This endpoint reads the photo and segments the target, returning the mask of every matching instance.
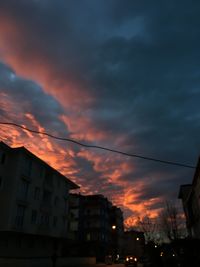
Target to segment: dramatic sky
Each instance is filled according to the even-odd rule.
[[[149,157],[189,164],[195,166],[200,152],[200,16],[200,1],[171,0],[167,1],[113,0],[0,0],[0,121],[16,123],[38,131],[43,131],[66,138],[71,138],[84,143],[101,146]],[[162,164],[95,149],[87,149],[64,141],[60,141],[40,135],[35,135],[17,128],[0,125],[0,139],[13,147],[24,146],[78,184],[84,194],[98,193],[103,194],[115,204],[122,207],[127,224],[133,223],[136,217],[148,214],[155,217],[167,199],[176,201],[180,184],[191,183],[195,169]]]

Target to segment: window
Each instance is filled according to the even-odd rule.
[[[46,190],[44,190],[43,193],[43,201],[44,203],[48,203],[50,206],[51,202],[51,197],[52,195],[50,191]]]
[[[0,177],[0,191],[2,189],[3,185],[3,179],[1,175]]]
[[[26,156],[24,157],[23,166],[23,174],[29,177],[30,177],[32,168],[32,159],[30,157]]]
[[[31,218],[31,222],[32,224],[36,224],[37,222],[37,211],[36,210],[32,210]]]
[[[88,208],[87,210],[87,215],[91,214],[90,213],[90,210]]]
[[[19,197],[24,200],[28,199],[27,198],[28,192],[29,182],[27,180],[21,179],[21,181],[19,187]]]
[[[45,183],[49,185],[50,186],[54,185],[53,184],[53,178],[52,171],[51,171],[47,169],[45,171]]]
[[[3,152],[1,152],[0,157],[0,163],[3,164],[5,163],[6,159],[6,154]]]
[[[47,225],[45,226],[49,225],[49,215],[45,213],[42,213],[41,216],[41,225]]]
[[[39,187],[35,187],[34,194],[34,198],[35,200],[39,200],[40,198],[40,188]]]
[[[55,215],[53,218],[53,226],[56,227],[57,225],[57,217]]]
[[[17,209],[15,221],[15,226],[18,228],[22,228],[23,226],[24,217],[25,211],[25,206],[19,205],[18,204]]]
[[[87,241],[90,241],[91,239],[91,234],[89,233],[87,233],[86,238]]]
[[[30,237],[29,237],[27,241],[28,241],[27,244],[29,248],[34,248],[35,244],[35,242],[34,238]]]
[[[54,205],[57,207],[59,204],[59,198],[56,196],[54,200]]]
[[[17,236],[19,237],[16,237],[16,246],[17,248],[21,248],[22,246],[22,241],[23,241],[21,236]]]
[[[68,213],[68,200],[64,198],[64,213]]]
[[[60,177],[56,177],[57,185],[58,188],[60,188]]]
[[[3,248],[8,247],[8,239],[6,238],[1,237],[0,242],[0,248]]]

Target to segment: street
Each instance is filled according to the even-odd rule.
[[[98,263],[94,266],[97,267],[110,267],[108,266],[113,267],[125,267],[125,264],[121,264],[123,263],[119,264],[115,264],[113,263],[112,265],[108,265],[103,263]],[[138,267],[143,267],[142,263],[138,263],[137,266]]]

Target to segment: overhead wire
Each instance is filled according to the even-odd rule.
[[[60,137],[46,132],[34,130],[21,125],[16,123],[10,122],[0,122],[0,125],[14,126],[15,127],[20,128],[29,132],[36,134],[41,134],[49,137],[55,139],[59,140],[64,141],[70,142],[83,147],[89,148],[93,148],[111,152],[123,155],[125,156],[138,158],[140,159],[152,161],[165,164],[178,166],[182,167],[191,168],[193,169],[197,167],[191,165],[177,162],[164,160],[146,156],[124,152],[119,150],[113,149],[106,147],[95,145],[86,144],[70,138]]]

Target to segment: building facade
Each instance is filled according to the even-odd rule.
[[[189,237],[194,238],[200,239],[200,157],[198,161],[198,162],[193,179],[192,184],[182,185],[180,187],[179,194],[178,198],[182,199],[183,208],[185,213],[187,229],[188,229],[188,233]]]
[[[79,255],[91,256],[95,256],[97,259],[97,261],[104,261],[107,254],[108,255],[113,255],[113,259],[122,249],[123,223],[123,216],[122,211],[118,208],[112,205],[110,201],[102,195],[88,195],[84,196],[79,194],[71,194],[70,199],[70,210],[71,218],[70,227],[72,236],[77,240],[78,247],[78,251]],[[76,251],[75,247],[72,251]]]
[[[124,256],[128,255],[132,255],[138,258],[142,256],[144,252],[145,244],[145,240],[144,233],[139,231],[131,230],[129,231],[125,231],[124,234],[124,250],[123,252]]]
[[[0,222],[0,256],[25,256],[29,257],[36,256],[49,257],[55,249],[58,253],[62,253],[62,245],[65,239],[68,238],[69,196],[69,190],[78,188],[78,186],[53,168],[37,157],[24,147],[12,148],[0,141],[0,211],[1,215]]]
[[[114,259],[117,260],[118,258],[123,256],[124,237],[124,229],[123,218],[123,214],[120,208],[116,207],[117,206],[112,206],[111,211],[111,225],[112,231],[111,235],[112,249],[112,254]]]

